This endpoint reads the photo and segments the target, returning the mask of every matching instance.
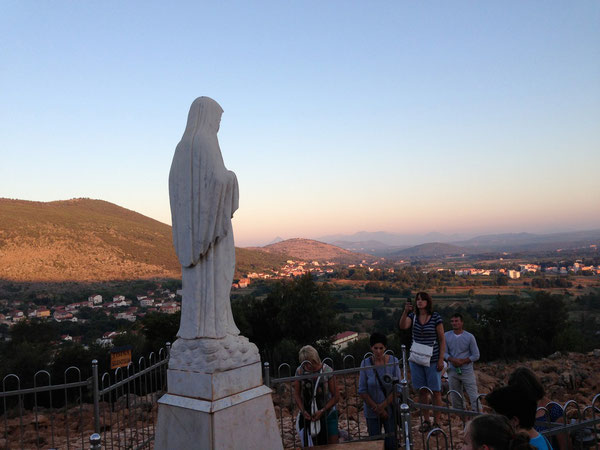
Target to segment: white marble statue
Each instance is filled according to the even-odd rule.
[[[235,267],[235,251],[231,219],[238,206],[238,185],[236,175],[225,167],[218,142],[217,135],[223,110],[217,102],[207,97],[199,97],[192,103],[183,137],[176,148],[169,176],[169,188],[175,251],[182,266],[183,293],[181,321],[177,340],[173,346],[170,366],[186,366],[203,364],[204,368],[218,370],[251,360],[258,360],[257,348],[241,335],[233,320],[230,301],[230,293]]]

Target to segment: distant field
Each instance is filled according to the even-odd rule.
[[[352,311],[359,310],[370,310],[375,307],[382,307],[383,303],[382,299],[376,299],[354,298],[339,299],[337,303],[342,303],[348,306]],[[401,306],[399,302],[391,302],[390,306],[400,307]]]

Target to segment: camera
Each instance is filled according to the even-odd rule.
[[[395,377],[390,376],[392,375],[386,374],[383,377],[383,382],[385,382],[387,384],[398,384],[399,382],[399,378]]]

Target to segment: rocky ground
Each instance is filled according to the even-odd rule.
[[[569,400],[574,400],[578,404],[570,403],[566,411],[569,418],[578,418],[577,404],[582,412],[600,391],[600,350],[586,354],[569,353],[565,354],[557,353],[541,360],[505,363],[479,363],[476,367],[480,393],[487,393],[506,382],[509,374],[520,365],[533,369],[546,388],[548,398],[563,405]],[[0,419],[0,449],[21,448],[21,439],[25,448],[88,448],[89,436],[94,432],[93,405],[83,404],[68,409],[54,410],[39,408],[37,414],[29,411],[20,418],[14,409]],[[156,417],[156,398],[131,396],[119,398],[112,413],[109,403],[101,403],[101,424],[103,447],[108,448],[133,448],[153,436]],[[358,380],[354,374],[337,378],[341,399],[338,404],[340,436],[341,440],[352,440],[367,436],[366,425],[362,410],[362,402],[357,394]],[[297,410],[292,399],[291,384],[281,384],[274,389],[273,401],[279,425],[283,432],[285,448],[300,447],[294,425]],[[449,416],[444,414],[442,418],[442,429],[450,446],[460,448],[464,423],[458,415],[453,414]],[[411,423],[416,448],[425,448],[424,436],[417,431],[420,423],[417,411],[411,413]],[[439,433],[431,438],[438,439],[440,447],[444,447],[444,436]],[[600,407],[600,397],[596,403]]]
[[[20,418],[14,408],[5,416],[0,417],[0,449],[24,448],[29,449],[41,448],[74,449],[89,448],[89,438],[94,432],[93,404],[82,404],[66,409],[56,409],[38,408],[37,413],[29,411]],[[141,397],[130,394],[121,398],[115,403],[113,412],[108,403],[100,403],[100,425],[102,441],[102,448],[115,448],[124,449],[135,448],[154,434],[154,426],[157,414],[157,401],[149,396]]]

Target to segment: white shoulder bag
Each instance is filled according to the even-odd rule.
[[[417,364],[425,367],[429,367],[431,358],[433,354],[433,346],[424,345],[413,341],[411,346],[409,360]]]

